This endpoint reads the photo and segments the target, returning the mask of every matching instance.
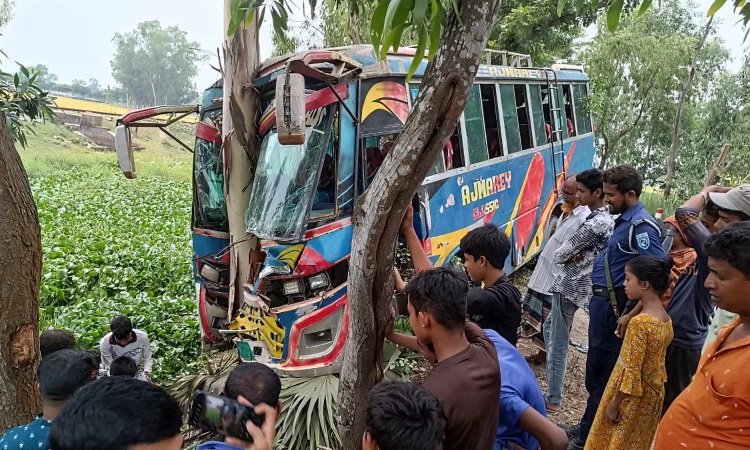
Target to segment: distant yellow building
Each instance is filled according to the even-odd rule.
[[[129,108],[97,102],[66,97],[58,96],[54,102],[58,109],[73,111],[88,112],[114,116],[122,116],[131,110]],[[194,116],[189,116],[181,120],[190,123],[197,123],[198,118]],[[162,120],[167,120],[168,116],[158,116],[155,118]]]

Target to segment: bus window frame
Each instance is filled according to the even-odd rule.
[[[317,217],[313,220],[311,217],[313,210],[313,205],[310,206],[310,216],[308,216],[308,224],[316,224],[337,218],[340,214],[339,201],[338,194],[339,196],[340,174],[340,165],[341,143],[342,107],[341,102],[336,102],[334,108],[334,120],[338,122],[338,129],[336,130],[337,140],[337,147],[334,148],[334,179],[331,181],[335,183],[334,190],[334,207],[332,212],[323,216]],[[323,166],[327,152],[327,148],[323,155],[322,161],[320,162],[321,166],[313,197],[317,194],[317,190],[320,184],[320,179],[322,175]],[[326,145],[330,143],[334,133],[333,124]]]
[[[443,154],[441,149],[439,156],[442,162],[441,166],[443,169],[441,172],[424,178],[422,185],[448,178],[469,171],[472,166],[469,158],[468,145],[465,123],[465,115],[463,111],[456,126],[460,129],[461,137],[461,151],[463,156],[464,166],[447,170],[445,170],[445,163]],[[417,79],[413,79],[406,83],[408,106],[411,114],[413,103],[411,96],[411,85],[421,86],[422,78]],[[455,154],[456,149],[453,150]]]

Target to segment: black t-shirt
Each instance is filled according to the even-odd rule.
[[[518,331],[521,320],[521,295],[518,289],[504,276],[493,285],[483,288],[473,288],[469,290],[467,297],[467,314],[470,320],[484,329],[493,329],[511,344],[515,346],[517,342]]]

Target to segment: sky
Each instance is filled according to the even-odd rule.
[[[123,1],[101,0],[16,0],[12,18],[0,35],[0,47],[10,58],[2,61],[2,69],[16,72],[15,60],[25,65],[44,64],[63,82],[69,82],[76,78],[86,80],[97,78],[103,86],[114,86],[110,63],[114,50],[112,39],[115,33],[126,33],[134,30],[140,22],[157,19],[164,26],[176,25],[186,32],[189,40],[198,42],[202,49],[212,54],[211,58],[200,66],[195,86],[200,90],[209,86],[217,79],[217,74],[207,63],[216,64],[216,48],[221,46],[223,37],[223,0],[131,0]],[[733,14],[728,2],[718,15],[721,20],[718,32],[732,52],[734,60],[729,67],[734,70],[739,67],[743,51],[741,24],[735,24],[740,16]],[[272,48],[269,25],[260,30],[261,58],[269,57]],[[699,12],[706,12],[713,0],[697,0]],[[301,12],[291,16],[299,20]]]

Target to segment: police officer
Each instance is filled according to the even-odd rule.
[[[655,220],[647,211],[639,200],[643,186],[642,177],[630,166],[622,165],[609,169],[604,173],[603,184],[606,202],[612,214],[620,216],[615,220],[615,227],[606,249],[596,259],[592,274],[593,296],[590,302],[589,343],[586,367],[586,388],[589,394],[586,410],[580,424],[567,430],[570,438],[569,450],[583,449],[584,445],[610,375],[618,358],[622,343],[621,337],[615,335],[618,319],[634,307],[635,302],[629,302],[623,288],[625,266],[629,260],[638,255],[651,255],[661,258],[665,257],[660,237],[660,229]]]

